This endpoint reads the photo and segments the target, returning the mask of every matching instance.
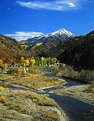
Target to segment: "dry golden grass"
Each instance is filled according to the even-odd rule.
[[[56,94],[63,94],[67,91],[64,89],[58,89],[54,91]]]
[[[9,107],[9,109],[11,109],[21,112],[22,110],[22,106],[19,104],[10,104]]]
[[[18,97],[20,97],[22,99],[27,99],[27,98],[31,99],[39,105],[44,106],[52,106],[57,107],[57,105],[55,101],[51,99],[44,95],[31,92],[26,91],[28,92],[26,93],[19,93],[11,94],[11,96]]]
[[[38,99],[38,104],[42,106],[52,106],[57,107],[57,105],[55,101],[46,97],[41,97],[39,98]]]
[[[31,101],[32,99],[32,102],[39,106],[46,106],[57,107],[57,105],[55,101],[47,97],[46,95],[38,94],[28,91],[12,91],[14,92],[10,92],[5,95],[0,96],[0,102],[2,102],[6,107],[7,105],[9,109],[15,110],[19,112],[25,113],[27,111],[25,110],[26,104],[26,100],[30,99]]]
[[[40,108],[39,112],[42,116],[55,121],[58,120],[58,116],[57,112],[48,110],[49,111],[41,109]]]
[[[55,111],[51,110],[53,109],[56,108],[58,109],[58,106],[56,102],[52,99],[51,99],[45,95],[34,93],[30,91],[26,90],[19,90],[15,89],[17,90],[7,90],[3,93],[1,93],[2,95],[0,97],[0,104],[3,104],[4,108],[6,107],[9,110],[17,112],[21,114],[26,114],[24,115],[32,116],[32,121],[41,121],[39,114],[40,115],[44,117],[42,118],[48,120],[48,119],[52,120],[56,120],[58,116],[58,115]],[[63,83],[63,81],[61,81],[55,78],[53,79],[46,77],[41,70],[35,67],[30,70],[30,71],[32,71],[27,73],[19,78],[14,77],[19,75],[13,75],[17,73],[10,74],[13,76],[8,76],[12,78],[8,81],[7,80],[7,78],[2,80],[6,80],[2,84],[7,87],[8,86],[12,85],[17,84],[17,86],[19,85],[27,87],[34,89],[45,88],[43,87],[51,86],[55,86]],[[0,91],[4,91],[5,89],[4,87],[0,87]],[[51,109],[50,111],[46,110],[50,108],[52,108]],[[39,109],[44,109],[40,111],[39,110]],[[48,108],[46,107],[49,106]],[[33,112],[34,111],[36,112]]]
[[[29,78],[29,75],[28,78],[21,78],[15,81],[10,82],[9,84],[15,84],[25,86],[29,88],[36,89],[38,89],[43,88],[49,86],[47,87],[52,86],[54,86],[59,85],[65,83],[63,81],[59,80],[54,78],[54,79],[43,76],[44,75],[31,74]]]
[[[10,78],[4,75],[5,76],[1,75],[3,76],[0,75],[0,81],[6,81],[10,79]]]

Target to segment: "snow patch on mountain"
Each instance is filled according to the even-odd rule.
[[[30,39],[34,39],[34,41],[42,39],[46,38],[45,39],[50,37],[54,37],[65,40],[66,39],[72,37],[74,37],[76,35],[72,33],[73,32],[67,31],[67,30],[63,28],[64,29],[59,29],[59,30],[48,34],[44,34],[40,32],[16,32],[13,34],[5,34],[5,35],[10,37],[13,38],[14,38],[19,41],[21,40],[25,40],[28,41],[29,40],[30,42]]]
[[[4,34],[9,37],[14,38],[19,41],[22,40],[27,40],[28,38],[32,38],[37,37],[45,35],[44,34],[40,32],[16,32],[13,34]]]

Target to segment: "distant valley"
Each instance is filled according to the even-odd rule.
[[[77,68],[94,69],[93,63],[94,61],[94,31],[91,32],[86,35],[81,36],[77,36],[74,34],[64,29],[61,29],[57,31],[50,34],[38,36],[39,37],[33,37],[28,39],[24,41],[21,41],[19,42],[15,40],[10,38],[3,35],[0,35],[0,50],[1,48],[0,58],[4,59],[4,61],[13,62],[15,62],[15,59],[19,61],[19,59],[22,55],[23,56],[26,58],[28,58],[32,56],[37,57],[55,57],[59,59],[59,61],[75,67]],[[7,59],[9,58],[10,60]]]

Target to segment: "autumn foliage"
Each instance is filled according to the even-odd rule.
[[[34,58],[33,57],[30,61],[30,63],[33,67],[34,66],[36,62]]]
[[[4,63],[2,59],[0,59],[0,65],[1,67]]]
[[[17,76],[20,76],[22,74],[23,70],[22,69],[18,69],[17,72]]]

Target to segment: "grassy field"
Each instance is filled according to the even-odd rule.
[[[23,114],[27,116],[29,118],[31,117],[32,120],[29,121],[41,121],[46,119],[48,121],[55,119],[56,121],[59,120],[59,115],[55,110],[54,112],[55,107],[58,111],[59,110],[58,107],[59,106],[55,103],[56,102],[45,95],[42,95],[34,93],[30,91],[20,90],[21,91],[17,90],[5,90],[7,91],[2,91],[2,94],[0,96],[0,109],[3,108],[1,109],[6,109],[4,114],[2,118],[3,119],[5,115],[6,111],[10,111],[8,113],[11,119],[15,117],[15,121],[18,117],[16,117],[15,116],[17,113],[20,114],[19,116],[20,119],[22,114]],[[11,113],[11,111],[13,112],[15,113]],[[9,118],[8,116],[7,118]]]
[[[0,77],[0,120],[9,121],[17,121],[15,120],[22,121],[46,121],[44,120],[51,121],[61,121],[60,118],[61,111],[59,107],[56,102],[47,95],[45,94],[38,94],[33,92],[33,89],[38,89],[47,87],[52,86],[63,84],[64,82],[59,80],[55,78],[51,79],[53,78],[46,77],[44,73],[43,74],[44,68],[38,67],[32,67],[32,68],[28,70],[26,74],[22,75],[17,75],[17,69],[20,69],[18,68],[10,68],[7,74],[1,74]],[[9,88],[12,86],[14,86],[15,85],[20,88]],[[19,86],[24,87],[23,89]],[[29,88],[28,89],[28,90],[25,89]]]
[[[40,89],[46,87],[60,85],[64,83],[64,81],[62,81],[56,78],[52,78],[46,77],[44,73],[43,74],[43,70],[39,67],[32,67],[27,73],[21,76],[19,76],[21,75],[17,76],[15,71],[13,71],[9,74],[0,75],[0,81],[5,82],[1,84],[3,84],[3,86],[7,86],[6,87],[10,85],[14,85],[14,84],[27,87],[31,89]],[[12,68],[11,70],[13,70]]]

